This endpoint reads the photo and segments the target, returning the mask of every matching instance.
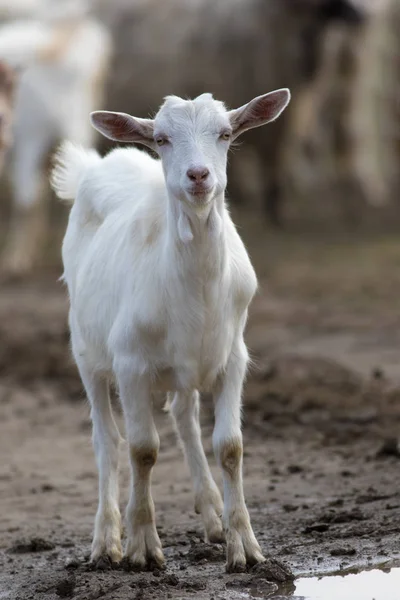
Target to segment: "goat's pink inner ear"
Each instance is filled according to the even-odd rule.
[[[150,119],[137,119],[125,113],[102,111],[96,111],[91,114],[91,121],[93,126],[106,137],[114,141],[127,142],[135,142],[150,146],[153,144],[153,121]]]
[[[280,89],[258,97],[252,100],[247,104],[235,110],[230,111],[229,115],[233,130],[234,136],[238,136],[245,131],[266,124],[275,120],[287,106],[290,100],[290,93],[288,89]]]
[[[275,92],[262,98],[258,101],[255,101],[253,106],[250,107],[249,123],[253,119],[262,121],[266,120],[270,121],[275,119],[285,107],[289,98],[285,92]]]
[[[94,127],[102,134],[110,139],[117,141],[130,141],[130,137],[134,132],[131,121],[133,121],[132,117],[124,113],[119,113],[104,111],[98,111],[91,113],[91,121]]]

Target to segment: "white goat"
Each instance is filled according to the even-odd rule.
[[[0,58],[13,67],[23,70],[17,82],[14,115],[14,143],[11,170],[13,193],[13,217],[3,257],[3,267],[8,272],[21,273],[30,269],[44,245],[46,229],[46,192],[48,188],[48,178],[45,174],[46,159],[53,146],[62,139],[70,139],[87,147],[95,143],[94,131],[86,117],[89,112],[99,107],[102,101],[105,79],[111,55],[111,40],[107,29],[99,22],[86,14],[86,5],[76,0],[64,0],[60,2],[42,1],[37,9],[36,20],[15,21],[0,27]]]
[[[68,143],[61,148],[51,182],[60,199],[74,200],[63,245],[64,276],[69,291],[72,350],[91,405],[94,447],[99,471],[99,502],[92,548],[92,561],[105,555],[115,562],[121,560],[121,538],[117,480],[119,433],[111,412],[108,390],[110,377],[115,376],[124,413],[132,471],[132,482],[127,514],[127,557],[140,568],[150,561],[160,565],[165,561],[155,524],[154,506],[150,490],[151,472],[157,457],[160,442],[153,419],[152,393],[158,391],[174,393],[171,409],[183,445],[194,485],[196,511],[202,515],[207,540],[218,543],[227,534],[227,571],[241,570],[247,564],[264,560],[251,526],[243,494],[242,469],[241,396],[248,356],[243,336],[248,306],[258,286],[255,273],[225,204],[227,154],[231,141],[245,131],[276,119],[289,102],[290,92],[285,88],[259,97],[238,109],[229,111],[208,93],[189,101],[169,95],[153,120],[132,117],[124,113],[92,112],[92,125],[113,141],[142,143],[160,154],[160,161],[137,149],[115,149],[102,159],[95,151],[86,151]],[[199,391],[210,390],[215,396],[215,426],[212,445],[223,472],[224,503],[213,479],[202,447],[199,420]]]

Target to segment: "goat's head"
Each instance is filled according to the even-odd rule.
[[[257,97],[242,107],[232,110],[227,110],[222,102],[214,100],[211,94],[205,93],[193,100],[184,100],[175,96],[168,96],[154,119],[135,118],[127,114],[103,111],[97,111],[91,114],[92,125],[109,139],[121,142],[133,142],[143,144],[157,152],[161,159],[169,193],[179,200],[195,208],[201,208],[208,204],[216,197],[224,192],[227,182],[226,170],[228,149],[232,141],[245,131],[265,124],[275,120],[287,105],[290,99],[289,89],[282,89]]]

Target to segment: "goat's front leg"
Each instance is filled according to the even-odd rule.
[[[252,529],[248,512],[245,502],[243,489],[242,466],[243,449],[241,427],[241,394],[248,358],[248,354],[242,335],[234,344],[227,366],[226,370],[219,383],[215,401],[215,427],[213,435],[214,452],[222,469],[224,490],[224,503],[223,522],[226,534],[227,548],[227,563],[226,568],[228,572],[243,571],[247,563],[254,564],[265,560]]]
[[[184,451],[189,466],[195,493],[195,511],[201,515],[204,524],[207,542],[221,542],[224,538],[221,519],[223,504],[219,490],[213,478],[203,449],[199,419],[199,395],[196,391],[187,393],[180,392],[176,393],[171,408],[171,412],[175,421],[178,434],[183,446]]]
[[[144,568],[149,564],[163,565],[164,559],[160,540],[156,529],[154,504],[151,494],[151,473],[157,458],[159,447],[159,437],[154,423],[152,401],[148,379],[143,376],[135,376],[132,372],[131,364],[124,366],[119,366],[116,370],[126,426],[126,431],[129,448],[132,476],[130,496],[126,514],[127,526],[127,542],[125,554],[134,565],[140,568]]]

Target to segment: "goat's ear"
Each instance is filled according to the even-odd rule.
[[[136,118],[124,113],[104,111],[95,111],[90,114],[91,122],[94,128],[98,130],[104,136],[114,141],[125,142],[133,142],[143,144],[151,148],[155,147],[153,136],[154,124],[153,120],[149,119]]]
[[[229,111],[228,114],[233,131],[234,138],[246,131],[253,128],[258,127],[273,121],[279,116],[289,103],[290,99],[290,90],[283,88],[255,98],[245,105],[237,109]]]

